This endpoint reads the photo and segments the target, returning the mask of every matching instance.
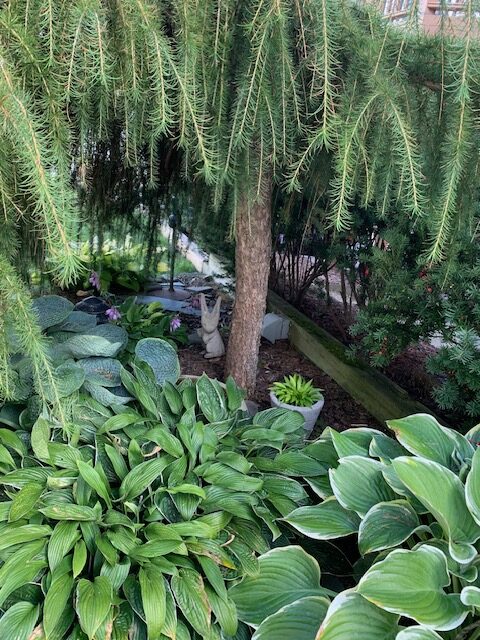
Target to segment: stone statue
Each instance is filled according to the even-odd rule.
[[[204,344],[206,352],[204,358],[216,358],[222,356],[225,352],[224,344],[218,329],[218,325],[220,316],[221,297],[218,297],[212,311],[209,310],[207,304],[204,293],[200,294],[201,310],[201,321],[202,327],[197,330]]]

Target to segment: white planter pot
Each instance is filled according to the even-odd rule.
[[[278,400],[274,393],[270,391],[270,398],[271,406],[281,408],[287,409],[298,412],[303,416],[305,421],[304,428],[306,437],[312,432],[319,415],[324,405],[324,399],[323,397],[313,405],[310,407],[300,407],[284,403]]]

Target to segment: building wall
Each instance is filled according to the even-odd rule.
[[[452,0],[445,2],[441,0],[416,0],[418,4],[418,19],[425,32],[430,34],[434,34],[439,31],[443,23],[443,27],[448,33],[460,35],[466,31],[466,22],[464,12],[465,0]],[[365,1],[376,5],[379,10],[394,22],[400,24],[404,23],[408,20],[409,12],[413,4],[414,0],[365,0]]]

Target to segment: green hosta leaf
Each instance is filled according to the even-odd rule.
[[[231,376],[228,376],[226,383],[226,389],[228,408],[230,412],[234,412],[240,409],[244,400],[245,396],[245,392],[241,388],[237,386],[234,380]]]
[[[129,574],[131,566],[131,562],[128,558],[124,558],[121,562],[117,563],[113,566],[107,563],[103,565],[100,573],[108,578],[112,585],[113,591],[118,591],[122,586],[126,580]]]
[[[145,433],[144,437],[158,445],[168,453],[176,458],[180,458],[184,453],[183,445],[166,427],[162,426],[151,429]]]
[[[50,569],[53,572],[70,550],[73,548],[79,537],[78,526],[78,522],[60,522],[55,526],[48,545],[48,558]]]
[[[48,328],[61,323],[66,320],[75,307],[71,302],[62,296],[54,295],[46,295],[35,299],[32,304],[33,309],[38,319],[40,327],[44,330]]]
[[[466,505],[464,486],[455,474],[438,463],[426,459],[409,457],[402,457],[395,460],[392,464],[396,473],[402,482],[429,510],[439,523],[449,539],[452,556],[459,562],[466,564],[472,560],[476,553],[471,544],[480,538],[480,528],[473,519]]]
[[[119,414],[112,416],[106,420],[97,433],[107,433],[122,430],[131,425],[141,425],[148,420],[132,409],[129,409]]]
[[[4,445],[0,444],[0,464],[3,465],[11,467],[15,467],[16,466],[15,462],[7,448]]]
[[[417,622],[431,629],[446,631],[457,628],[466,618],[468,611],[461,602],[459,594],[446,594],[443,588],[450,584],[446,558],[440,550],[428,545],[423,545],[414,551],[396,550],[390,553],[386,559],[373,565],[361,579],[357,588],[361,595],[387,611],[411,618]]]
[[[169,460],[165,457],[159,457],[139,464],[130,471],[123,480],[120,487],[120,496],[125,500],[130,500],[137,497],[147,489],[156,479],[160,477],[165,468],[169,464]]]
[[[121,363],[117,360],[112,358],[96,357],[90,357],[78,361],[78,365],[82,368],[85,374],[86,378],[90,383],[99,385],[105,387],[116,387],[121,385],[121,378],[120,374],[122,367]]]
[[[87,559],[87,549],[84,540],[80,540],[75,544],[72,563],[73,574],[74,578],[81,574],[86,563]]]
[[[17,553],[11,564],[5,563],[2,568],[5,572],[5,579],[2,575],[0,594],[0,607],[2,607],[9,596],[17,589],[33,581],[37,575],[46,565],[45,560],[37,560],[29,559],[25,561]]]
[[[206,591],[210,605],[214,615],[224,634],[229,637],[235,636],[238,628],[238,620],[235,603],[227,596],[224,598],[220,597],[216,592],[208,587],[206,587]]]
[[[362,555],[391,548],[399,545],[410,537],[420,525],[418,515],[409,503],[403,500],[379,503],[370,509],[360,524],[358,540],[359,549]]]
[[[38,525],[30,524],[17,527],[8,527],[0,538],[0,551],[1,551],[17,544],[20,544],[37,540],[47,537],[52,533],[52,529],[47,525]]]
[[[335,598],[329,608],[326,616],[315,638],[317,640],[395,640],[398,629],[398,617],[373,605],[353,590],[349,590],[341,593]]]
[[[218,463],[206,463],[206,469],[202,474],[204,480],[214,485],[237,491],[253,492],[261,490],[263,486],[263,479],[245,475],[225,465]]]
[[[51,435],[51,426],[49,421],[41,417],[40,416],[32,427],[31,436],[31,445],[36,457],[43,461],[50,461],[50,456],[48,448]]]
[[[291,546],[271,550],[259,558],[259,570],[257,576],[248,576],[229,590],[229,595],[236,604],[239,619],[250,625],[257,626],[267,617],[275,613],[283,607],[305,597],[325,595],[325,590],[320,587],[320,570],[316,560],[298,546]]]
[[[467,586],[462,589],[460,596],[461,602],[466,606],[471,607],[480,608],[480,588],[473,586]]]
[[[393,500],[396,496],[385,481],[382,474],[383,466],[380,462],[360,456],[350,456],[340,460],[337,469],[330,469],[330,482],[334,493],[339,503],[345,508],[357,512],[360,516],[364,516],[370,508],[379,502]]]
[[[99,472],[88,464],[82,461],[77,461],[77,464],[80,474],[85,481],[97,494],[100,497],[104,500],[109,508],[111,508],[112,504],[109,487],[104,479]]]
[[[152,369],[157,383],[161,385],[165,380],[174,383],[178,380],[180,374],[180,367],[177,354],[174,348],[167,341],[157,338],[144,338],[139,341],[135,348],[135,354],[137,359],[147,363]]]
[[[76,596],[76,601],[75,606],[80,624],[82,629],[87,636],[89,640],[93,640],[97,631],[109,613],[112,603],[112,587],[110,581],[105,576],[99,576],[92,582],[83,578],[78,582]]]
[[[459,467],[459,462],[456,458],[456,452],[464,456],[472,457],[474,450],[466,439],[460,436],[460,441],[452,431],[440,425],[433,416],[426,414],[417,414],[402,419],[387,421],[388,427],[393,430],[399,442],[409,451],[414,454],[434,461],[450,469],[455,469]]]
[[[172,383],[166,380],[163,385],[163,392],[166,400],[172,413],[177,415],[181,413],[184,407],[182,397],[180,393]]]
[[[49,506],[38,510],[48,518],[54,520],[68,520],[88,522],[91,521],[97,521],[101,514],[101,510],[94,508],[67,503],[65,503],[60,506]]]
[[[339,502],[334,498],[330,498],[317,505],[301,507],[295,510],[286,517],[285,521],[302,533],[312,538],[320,540],[327,540],[350,535],[357,532],[360,524],[360,518],[356,513],[343,508]]]
[[[30,640],[39,614],[39,607],[27,602],[21,601],[11,606],[3,615],[0,620],[0,637],[3,640]]]
[[[13,450],[17,453],[23,458],[27,453],[27,448],[24,442],[20,438],[19,436],[9,429],[0,428],[0,442],[7,447]]]
[[[9,513],[9,521],[12,522],[19,520],[30,513],[38,501],[43,491],[43,487],[44,486],[32,483],[28,483],[14,496]]]
[[[184,616],[194,629],[202,636],[207,636],[211,623],[211,612],[202,577],[195,571],[188,569],[181,569],[178,574],[173,576],[171,582],[172,590],[178,605]]]
[[[105,451],[111,463],[116,474],[120,480],[124,480],[124,479],[128,473],[128,468],[124,458],[117,449],[109,445],[105,445]]]
[[[369,455],[372,457],[377,457],[383,462],[388,462],[396,458],[407,454],[407,451],[394,439],[383,434],[378,434],[373,437],[369,447]]]
[[[312,457],[308,456],[301,452],[297,451],[290,451],[277,455],[274,459],[259,457],[253,459],[254,464],[259,470],[268,472],[281,473],[287,476],[313,477],[326,475],[326,471],[325,467]]]
[[[289,638],[297,640],[313,640],[316,636],[321,624],[324,619],[330,604],[328,599],[318,596],[310,596],[299,600],[282,608],[276,613],[266,618],[253,635],[252,640],[278,640],[281,638]]]
[[[71,573],[66,573],[56,578],[54,577],[45,598],[43,614],[43,623],[45,634],[47,639],[53,637],[54,632],[60,624],[68,604],[71,599],[71,595],[74,581]]]
[[[477,448],[473,457],[471,469],[467,477],[465,487],[465,496],[467,507],[475,520],[480,526],[480,448]]]
[[[355,440],[344,433],[336,431],[332,429],[330,433],[334,446],[339,458],[356,455],[368,457],[368,445],[364,446],[354,441]]]
[[[166,615],[166,597],[165,584],[162,571],[150,563],[139,570],[139,579],[144,612],[148,633],[149,640],[161,640],[163,628],[165,623]]]
[[[86,380],[82,388],[95,400],[105,407],[112,407],[118,405],[125,405],[133,399],[122,385],[116,387],[112,387],[108,389],[102,386],[95,384],[93,384]]]
[[[72,356],[78,359],[88,358],[94,356],[110,358],[115,358],[119,352],[123,350],[128,341],[128,334],[122,327],[110,323],[97,326],[82,334],[78,334],[74,335],[63,344]]]
[[[436,632],[426,628],[418,626],[405,628],[396,636],[396,640],[442,640],[441,636],[439,636]]]
[[[196,382],[197,399],[201,410],[208,422],[219,422],[225,419],[227,415],[224,396],[217,385],[204,374]]]

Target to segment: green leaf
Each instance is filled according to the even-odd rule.
[[[82,334],[78,334],[74,335],[64,343],[64,346],[74,358],[80,359],[94,356],[98,356],[108,358],[115,358],[124,348],[127,344],[128,340],[128,334],[122,327],[109,323],[99,325]]]
[[[424,627],[417,626],[413,626],[402,630],[396,637],[396,640],[442,640],[441,636],[434,631],[428,629]]]
[[[473,586],[467,586],[462,589],[460,596],[462,603],[467,606],[470,607],[480,608],[480,588]]]
[[[51,435],[51,427],[49,421],[41,417],[40,416],[32,427],[31,438],[31,445],[36,457],[43,461],[50,461],[50,456],[48,447]]]
[[[84,540],[80,540],[75,544],[72,563],[73,574],[74,578],[78,577],[82,572],[87,560],[87,549]]]
[[[404,500],[379,503],[370,509],[360,524],[358,540],[359,549],[362,555],[398,546],[410,537],[420,525],[418,515],[409,503]]]
[[[143,417],[137,412],[129,408],[128,410],[117,415],[112,416],[108,418],[99,430],[98,433],[108,433],[122,430],[131,425],[142,424],[148,420],[144,417]]]
[[[360,524],[360,519],[356,513],[343,508],[335,498],[330,498],[317,505],[301,507],[295,510],[283,519],[296,529],[309,537],[320,540],[327,540],[350,535],[357,532]]]
[[[45,560],[37,560],[29,559],[25,561],[18,553],[13,558],[12,564],[6,563],[2,566],[2,571],[5,571],[5,578],[1,580],[2,586],[0,590],[0,607],[2,607],[9,596],[17,589],[28,583],[32,582],[37,575],[46,565]]]
[[[95,357],[78,360],[78,364],[83,370],[86,377],[90,383],[99,385],[105,387],[118,387],[121,383],[120,373],[122,368],[121,362],[113,358]]]
[[[43,491],[43,486],[38,484],[28,483],[17,493],[13,499],[9,514],[9,522],[13,522],[21,519],[26,516],[28,516],[38,501]]]
[[[392,462],[395,471],[402,482],[432,514],[441,526],[449,540],[451,554],[458,562],[466,564],[472,560],[476,553],[471,544],[480,539],[480,528],[473,519],[466,505],[464,486],[455,474],[438,463],[426,459],[409,457],[401,457]]]
[[[340,460],[337,469],[330,469],[330,482],[334,493],[339,503],[345,508],[357,512],[360,516],[364,516],[370,508],[379,502],[393,500],[396,496],[385,481],[382,474],[383,465],[379,462],[360,456],[349,456]]]
[[[12,431],[8,429],[0,428],[0,440],[2,444],[11,449],[23,457],[27,454],[27,448],[24,443],[17,434]]]
[[[11,606],[3,615],[0,620],[0,637],[3,640],[30,640],[33,630],[39,614],[39,607],[27,602],[21,601]]]
[[[123,480],[120,487],[120,495],[123,500],[130,500],[142,494],[154,481],[160,477],[163,471],[170,462],[166,457],[159,457],[139,464],[130,471]]]
[[[55,520],[68,520],[88,522],[91,521],[97,521],[101,514],[101,510],[95,509],[90,507],[77,505],[68,503],[56,506],[49,506],[38,510],[48,518]]]
[[[314,640],[395,640],[398,629],[398,617],[379,608],[369,602],[353,590],[348,590],[339,594],[333,601],[329,608],[326,616]]]
[[[225,399],[218,386],[204,373],[196,382],[196,390],[198,403],[203,414],[208,421],[212,423],[224,420],[227,416],[225,403]]]
[[[330,603],[328,599],[318,596],[310,596],[297,601],[280,609],[279,611],[265,619],[253,635],[252,640],[278,640],[281,638],[289,638],[297,640],[310,640],[314,639],[327,612]]]
[[[54,295],[46,295],[37,298],[32,302],[32,307],[37,317],[41,328],[44,330],[48,328],[61,323],[66,320],[75,307],[69,300],[62,296]]]
[[[226,383],[226,389],[228,408],[230,412],[234,412],[240,409],[242,406],[243,401],[245,397],[245,392],[241,388],[237,386],[232,376],[228,376]]]
[[[85,373],[81,367],[76,364],[72,359],[62,364],[55,369],[56,383],[55,393],[61,398],[65,398],[79,390],[85,381]],[[49,401],[53,402],[55,398],[55,394],[53,389],[46,383],[45,388],[46,397]]]
[[[71,598],[74,580],[70,573],[65,573],[57,578],[53,578],[52,582],[45,597],[43,613],[43,624],[46,638],[48,639],[53,636],[54,632],[59,625]]]
[[[443,631],[448,631],[456,628],[464,621],[468,614],[467,608],[462,605],[459,594],[446,594],[443,588],[450,585],[450,577],[448,573],[446,557],[439,549],[428,545],[423,545],[416,550],[396,550],[391,552],[386,559],[373,565],[361,579],[357,588],[359,593],[368,600],[388,611],[411,618],[428,628]]]
[[[476,523],[480,525],[480,448],[477,448],[473,457],[471,468],[466,480],[465,489],[465,497],[467,506],[469,510],[476,522]]]
[[[80,474],[85,481],[106,503],[109,508],[111,508],[112,504],[109,487],[98,471],[85,462],[78,460],[77,464]]]
[[[48,545],[48,560],[51,571],[53,572],[67,554],[74,546],[79,537],[78,527],[78,523],[66,521],[67,522],[59,522],[54,529]]]
[[[236,604],[239,619],[248,624],[255,626],[260,624],[267,617],[275,613],[280,609],[304,597],[325,595],[326,591],[320,587],[320,570],[316,560],[298,546],[290,546],[271,550],[259,558],[259,570],[257,575],[245,577],[240,583],[232,587],[229,591],[229,595]]]
[[[163,393],[167,402],[172,413],[177,415],[181,413],[183,409],[183,404],[182,397],[179,392],[171,382],[165,381],[163,385]]]
[[[174,383],[178,380],[180,374],[180,367],[177,354],[174,348],[167,341],[157,338],[145,338],[138,341],[135,347],[135,354],[137,359],[147,363],[152,369],[157,383],[161,385],[165,380]]]
[[[52,529],[47,525],[38,525],[30,524],[17,527],[9,527],[4,530],[4,534],[0,538],[0,552],[12,546],[37,540],[47,537],[52,533]]]
[[[107,563],[103,565],[100,573],[108,578],[112,585],[113,590],[117,591],[121,588],[128,576],[131,568],[131,563],[128,558],[124,558],[121,562],[111,565]]]
[[[201,473],[204,480],[214,485],[230,489],[236,491],[254,492],[262,490],[263,485],[263,479],[245,475],[225,465],[219,463],[207,464],[207,468]]]
[[[165,623],[166,615],[166,596],[165,585],[162,571],[152,564],[148,564],[139,570],[139,578],[143,607],[148,633],[149,640],[161,640],[163,628]]]
[[[128,473],[128,468],[125,460],[118,450],[110,445],[105,445],[105,451],[111,463],[116,474],[120,480],[124,480],[124,479]]]
[[[216,592],[207,586],[206,591],[209,602],[214,615],[224,634],[229,637],[235,636],[238,628],[238,620],[236,607],[233,601],[227,596],[224,598],[220,597]]]
[[[145,433],[144,438],[153,442],[162,448],[169,454],[176,458],[180,458],[185,453],[182,445],[178,438],[175,437],[164,425],[151,429]]]
[[[75,606],[80,624],[82,629],[87,636],[89,640],[93,640],[97,631],[109,613],[112,603],[112,587],[110,581],[104,576],[100,576],[95,578],[93,582],[82,578],[78,583],[77,588]]]
[[[185,618],[198,633],[202,636],[207,636],[211,623],[211,612],[202,577],[196,571],[188,569],[180,569],[178,575],[174,575],[171,580],[171,587],[177,603]]]
[[[326,475],[326,471],[325,467],[313,458],[299,451],[290,451],[277,455],[274,459],[261,457],[254,458],[253,461],[255,465],[259,470],[269,472],[280,473],[287,476],[298,476],[307,478]]]

